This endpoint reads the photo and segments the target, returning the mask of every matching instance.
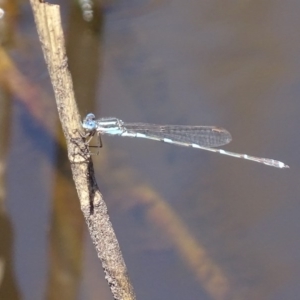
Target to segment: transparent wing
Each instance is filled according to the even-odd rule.
[[[124,123],[123,125],[125,132],[121,135],[123,136],[140,137],[164,141],[170,140],[174,143],[179,142],[187,145],[196,144],[200,146],[207,147],[216,147],[224,145],[229,143],[232,139],[230,133],[226,130],[222,128],[215,127],[209,126],[193,126],[171,125],[158,125],[142,123]]]

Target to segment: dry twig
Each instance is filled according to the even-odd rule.
[[[85,145],[84,140],[80,134],[81,128],[80,118],[75,100],[72,81],[68,68],[65,46],[58,5],[53,5],[46,3],[42,3],[38,0],[30,0],[33,11],[36,24],[44,55],[54,90],[59,116],[67,143],[68,155],[71,165],[73,176],[81,206],[87,225],[98,255],[101,260],[103,268],[114,298],[120,300],[135,299],[134,291],[129,280],[125,264],[121,254],[120,248],[107,213],[107,208],[98,189],[94,175],[94,170],[87,146]]]

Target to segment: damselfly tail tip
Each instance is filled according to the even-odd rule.
[[[273,166],[283,169],[289,169],[290,168],[289,165],[285,164],[286,163],[280,162],[278,161],[277,163],[273,165]]]

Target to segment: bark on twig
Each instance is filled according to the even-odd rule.
[[[106,275],[106,278],[113,294],[114,299],[126,300],[135,299],[134,292],[128,276],[126,267],[117,240],[107,213],[107,208],[98,189],[95,179],[93,165],[89,154],[89,150],[79,132],[82,130],[80,118],[74,96],[72,80],[68,68],[63,34],[62,30],[59,10],[59,6],[42,3],[38,0],[30,0],[33,11],[36,24],[44,55],[54,90],[59,116],[67,143],[68,155],[71,165],[73,176],[80,202],[81,208],[88,226],[89,231]]]

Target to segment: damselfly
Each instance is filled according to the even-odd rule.
[[[104,134],[150,139],[177,145],[195,148],[213,152],[229,156],[248,160],[279,168],[289,168],[289,166],[279,161],[271,159],[251,156],[246,154],[242,154],[226,151],[222,149],[213,148],[227,144],[232,140],[230,133],[226,130],[222,128],[211,126],[193,126],[171,125],[158,125],[142,123],[126,123],[116,118],[103,118],[96,120],[94,114],[89,113],[82,122],[82,125],[86,132],[88,137],[92,138],[96,134],[100,135]]]

